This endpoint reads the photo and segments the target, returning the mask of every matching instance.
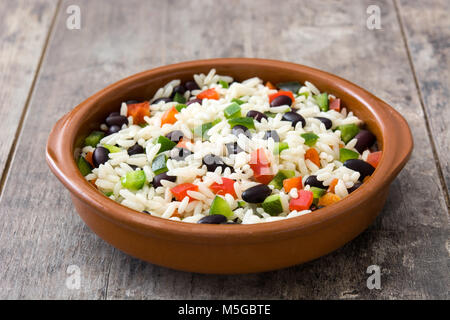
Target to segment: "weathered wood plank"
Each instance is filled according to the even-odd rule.
[[[388,0],[377,2],[382,12],[382,30],[367,30],[366,25],[366,7],[374,1],[322,1],[313,4],[307,1],[286,1],[281,4],[266,0],[215,2],[201,0],[191,1],[84,1],[63,2],[46,58],[31,101],[23,133],[18,143],[17,156],[11,168],[12,179],[8,179],[0,204],[2,223],[0,231],[0,257],[4,271],[0,276],[0,297],[53,298],[164,299],[257,298],[280,299],[325,298],[443,298],[447,296],[448,254],[446,243],[448,235],[448,217],[435,166],[424,168],[423,163],[434,163],[419,101],[393,4]],[[288,60],[313,66],[335,73],[365,87],[396,107],[408,120],[412,128],[416,147],[410,162],[395,181],[386,206],[374,225],[352,242],[330,255],[304,265],[267,273],[235,276],[200,275],[175,271],[149,264],[130,257],[114,249],[92,234],[78,217],[71,205],[68,194],[49,172],[43,160],[44,146],[49,130],[56,120],[80,101],[112,81],[132,73],[159,65],[186,60],[221,56],[252,56]],[[65,8],[70,4],[79,4],[82,14],[82,30],[70,31],[65,28]],[[370,290],[366,287],[367,267],[374,264],[379,265],[382,271],[382,290]],[[80,290],[69,290],[65,284],[68,265],[77,265],[82,273]]]
[[[26,104],[27,98],[33,82],[45,44],[47,36],[56,8],[56,1],[50,0],[22,0],[18,1],[0,1],[0,8],[0,102],[0,114],[2,133],[0,137],[0,178],[4,171],[11,148],[14,143],[23,112]]]
[[[442,174],[448,191],[450,187],[450,132],[449,128],[450,110],[448,106],[448,98],[450,94],[450,21],[447,16],[450,11],[450,3],[444,0],[420,1],[404,1],[400,0],[398,5],[413,65],[417,76],[417,80],[420,90],[435,146],[442,170]]]

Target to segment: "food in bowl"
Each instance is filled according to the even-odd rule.
[[[377,150],[376,138],[352,112],[347,110],[339,98],[318,90],[312,83],[306,81],[303,85],[295,80],[274,85],[256,77],[239,82],[228,76],[217,75],[213,68],[208,74],[195,74],[191,81],[172,80],[157,91],[150,101],[125,101],[117,110],[106,117],[104,124],[87,136],[77,159],[78,168],[88,181],[107,196],[123,205],[146,214],[184,222],[214,224],[248,224],[274,221],[309,214],[318,209],[334,204],[358,188],[374,171],[383,153]]]

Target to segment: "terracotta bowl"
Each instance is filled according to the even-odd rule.
[[[322,256],[335,250],[354,238],[371,224],[384,205],[390,184],[407,162],[413,147],[413,142],[408,124],[403,117],[390,106],[358,86],[328,73],[297,64],[272,60],[238,58],[191,61],[157,68],[134,75],[111,85],[87,99],[59,120],[51,132],[47,143],[46,158],[51,170],[70,192],[76,209],[83,220],[95,233],[115,247],[131,255],[155,264],[175,269],[193,272],[223,274],[261,272],[296,265]],[[178,222],[147,215],[130,209],[111,200],[99,192],[85,180],[80,173],[74,160],[75,149],[80,146],[90,131],[96,129],[110,112],[117,111],[122,101],[134,99],[139,100],[149,99],[157,89],[172,79],[189,80],[196,73],[206,73],[214,67],[219,74],[230,75],[239,81],[256,76],[274,83],[293,80],[312,82],[321,90],[339,97],[368,127],[376,136],[383,153],[382,159],[373,175],[361,187],[339,202],[310,214],[280,221],[250,225],[209,225]]]

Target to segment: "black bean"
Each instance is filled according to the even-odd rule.
[[[372,175],[375,170],[373,166],[366,162],[362,160],[358,159],[351,159],[344,162],[344,166],[355,171],[359,171],[360,175],[359,181],[363,181],[366,176],[368,176]]]
[[[100,146],[96,148],[93,153],[92,160],[95,167],[98,168],[100,164],[102,164],[106,163],[109,159],[108,154],[109,154],[109,150],[103,147]]]
[[[186,88],[182,85],[179,85],[174,87],[172,92],[171,97],[172,98],[174,97],[176,93],[178,93],[182,95],[186,92]]]
[[[125,104],[129,105],[133,104],[137,104],[140,102],[136,100],[129,100],[125,102],[127,103]]]
[[[287,112],[283,115],[282,120],[292,122],[292,125],[295,129],[295,127],[298,122],[300,122],[302,123],[302,127],[304,127],[306,123],[305,119],[299,114],[295,112]]]
[[[265,114],[258,111],[252,110],[251,110],[247,112],[246,116],[249,117],[253,118],[260,123],[263,118],[267,120],[268,118]]]
[[[281,95],[272,100],[272,101],[270,104],[271,107],[276,107],[285,105],[290,106],[292,105],[292,99],[289,97],[285,95]]]
[[[174,142],[178,143],[184,136],[183,132],[180,130],[175,130],[173,131],[168,133],[165,137],[169,139]]]
[[[111,116],[111,115],[107,117],[105,121],[108,126],[112,126],[115,125],[122,127],[122,125],[127,124],[128,124],[128,120],[127,117],[119,115],[117,116],[118,115]]]
[[[131,147],[127,150],[128,155],[132,155],[144,153],[144,148],[140,145],[137,143]]]
[[[164,98],[159,98],[155,100],[152,102],[150,103],[152,104],[156,104],[162,101],[166,103],[171,102],[172,102],[172,99],[170,98],[166,98],[162,97]]]
[[[352,187],[347,189],[348,193],[352,193],[353,192],[361,186],[362,184],[361,182],[357,181]]]
[[[232,143],[227,143],[226,146],[229,156],[231,154],[237,154],[244,151],[244,150],[241,149],[237,143],[238,142],[230,142]]]
[[[209,215],[204,217],[200,219],[197,223],[204,224],[221,224],[226,222],[227,220],[227,219],[224,215],[218,214],[212,214],[214,215]]]
[[[376,138],[370,131],[366,130],[360,130],[360,132],[353,138],[357,139],[357,144],[356,142],[355,149],[360,153],[361,153],[366,149],[371,147],[374,143],[376,139]]]
[[[199,90],[200,89],[195,81],[187,81],[184,85],[185,88],[190,91],[197,90]]]
[[[276,130],[269,130],[267,131],[266,131],[264,136],[263,139],[268,140],[266,139],[271,138],[275,141],[273,142],[279,142],[280,140],[279,136]]]
[[[201,99],[195,98],[197,99],[193,99],[186,102],[186,104],[187,106],[193,103],[198,103],[202,104],[202,99]]]
[[[245,190],[242,194],[242,199],[247,202],[250,203],[261,203],[272,193],[272,189],[266,185],[264,184],[261,184],[254,186]]]
[[[314,117],[317,119],[321,121],[325,126],[325,127],[327,130],[331,128],[332,126],[332,121],[330,119],[323,117]]]
[[[239,224],[236,222],[232,221],[228,221],[224,223],[222,224]]]
[[[304,185],[310,185],[311,187],[315,187],[319,188],[326,189],[326,188],[321,181],[318,180],[316,175],[310,175],[305,181]]]
[[[223,172],[227,167],[230,168],[231,172],[234,172],[234,169],[230,166],[226,165],[222,159],[218,156],[211,154],[207,154],[209,155],[204,156],[202,160],[203,164],[207,166],[207,171],[211,172],[215,172],[216,168],[221,167]]]
[[[118,112],[113,112],[109,114],[108,117],[120,116],[120,113]]]
[[[250,140],[252,136],[252,135],[248,128],[242,125],[235,125],[232,129],[232,134],[236,136],[237,137],[239,137],[239,134],[243,134],[249,138]]]
[[[166,180],[171,182],[175,182],[176,180],[176,176],[170,176],[166,173],[168,172],[164,172],[155,176],[152,181],[152,186],[155,188],[162,186],[161,182],[162,180]]]
[[[151,213],[149,211],[145,210],[142,211],[142,212],[150,215]]]
[[[192,154],[192,152],[185,148],[179,148],[177,147],[170,150],[170,158],[179,161],[184,160],[186,157]]]
[[[117,125],[113,125],[109,127],[106,133],[106,135],[110,135],[117,132],[121,130],[121,127]]]

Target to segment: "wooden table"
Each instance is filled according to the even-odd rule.
[[[241,1],[174,0],[170,1],[44,0],[0,0],[0,125],[0,298],[53,299],[260,299],[392,299],[449,298],[449,191],[450,180],[449,87],[450,2],[445,0],[327,1],[279,1],[263,0]],[[392,185],[386,206],[373,225],[353,241],[334,253],[303,265],[266,273],[232,276],[201,275],[170,270],[134,259],[110,246],[90,231],[75,212],[68,193],[50,172],[44,160],[44,147],[51,127],[64,114],[86,98],[107,85],[131,74],[165,64],[204,58],[238,56],[272,58],[300,63],[335,73],[369,90],[396,108],[408,120],[414,136],[415,148],[410,161]],[[78,5],[81,13],[81,29],[69,30],[66,25],[69,5]],[[381,267],[381,289],[368,289],[366,283],[370,264]],[[380,8],[381,29],[368,29],[367,22],[371,13],[366,11],[371,4]],[[67,284],[73,272],[80,276],[80,289]]]

